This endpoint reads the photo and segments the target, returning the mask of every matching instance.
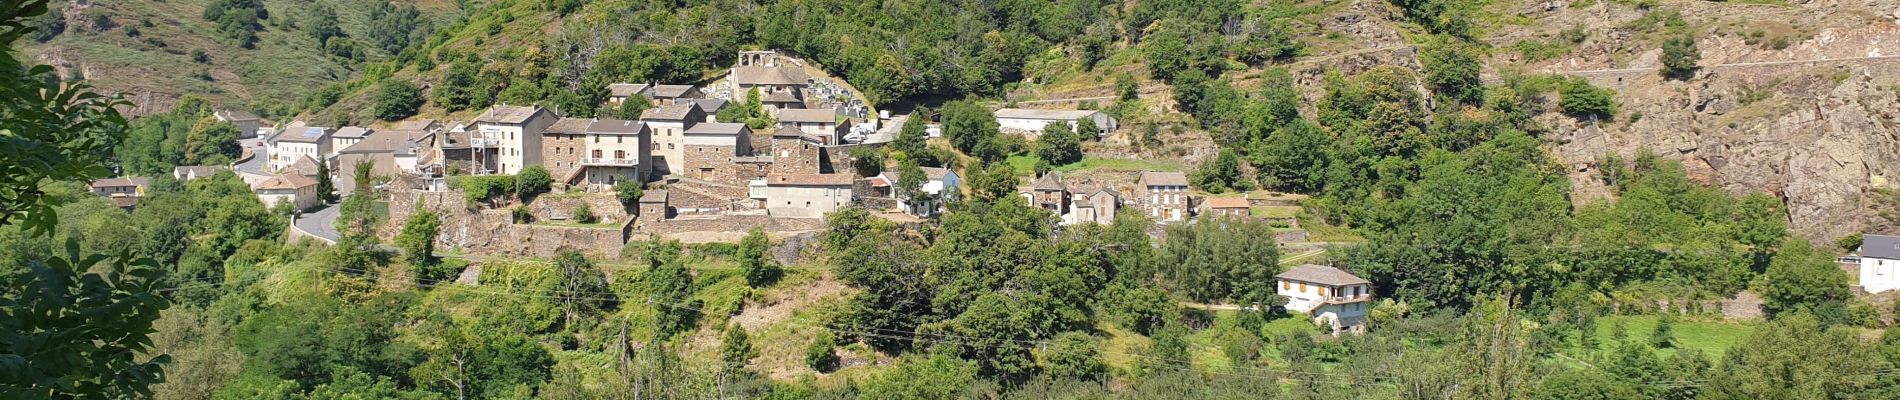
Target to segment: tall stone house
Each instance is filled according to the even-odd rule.
[[[817,218],[847,206],[854,201],[853,190],[855,179],[849,174],[773,174],[767,176],[764,190],[768,214],[774,216],[804,218]]]
[[[696,103],[689,102],[684,104],[673,104],[663,105],[645,110],[641,116],[641,121],[650,128],[650,152],[655,158],[652,162],[652,173],[662,175],[683,172],[685,151],[683,142],[685,131],[691,127],[704,121],[706,116],[698,107]]]
[[[1135,193],[1144,210],[1151,219],[1160,222],[1174,222],[1183,221],[1190,217],[1189,204],[1190,200],[1188,179],[1184,173],[1170,172],[1144,171],[1139,176]]]
[[[737,157],[750,156],[752,152],[750,130],[744,123],[720,123],[714,122],[696,124],[685,130],[682,135],[683,153],[683,171],[675,171],[691,178],[731,185],[740,186],[746,184],[734,171],[733,159]]]

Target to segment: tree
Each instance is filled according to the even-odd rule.
[[[898,178],[893,187],[893,191],[897,198],[912,202],[913,207],[919,204],[917,196],[922,195],[921,188],[929,179],[919,165],[915,161],[907,160],[899,164]]]
[[[1244,191],[1253,189],[1251,183],[1243,177],[1240,168],[1239,156],[1231,149],[1223,149],[1214,159],[1203,163],[1193,174],[1192,178],[1196,186],[1211,193],[1220,193],[1228,191]]]
[[[1065,165],[1081,161],[1083,155],[1079,140],[1067,122],[1055,121],[1048,124],[1044,127],[1043,132],[1038,138],[1037,147],[1037,155],[1039,159],[1053,166]]]
[[[722,365],[722,373],[726,375],[739,375],[745,372],[745,367],[753,357],[757,355],[750,342],[749,337],[742,325],[735,323],[727,326],[720,350],[720,358]]]
[[[432,283],[445,278],[428,273],[429,268],[439,263],[433,254],[434,243],[440,229],[440,218],[434,210],[422,209],[418,204],[418,210],[411,215],[395,239],[395,244],[403,250],[405,259],[410,263],[416,282]]]
[[[1278,190],[1303,193],[1312,193],[1321,189],[1327,162],[1326,149],[1331,141],[1322,128],[1304,120],[1295,120],[1278,129],[1264,139],[1254,143],[1249,153],[1250,160],[1263,186]]]
[[[884,154],[882,150],[866,146],[860,146],[852,149],[850,152],[853,168],[858,175],[864,177],[871,177],[882,173],[884,162]]]
[[[1772,315],[1804,309],[1820,314],[1827,309],[1844,307],[1851,294],[1847,275],[1834,266],[1831,257],[1823,251],[1812,246],[1805,239],[1789,238],[1773,258],[1760,280],[1761,284],[1758,290],[1764,299],[1764,306]]]
[[[1163,275],[1175,291],[1197,301],[1227,300],[1247,304],[1258,303],[1268,305],[1276,298],[1273,277],[1282,272],[1276,247],[1262,245],[1273,243],[1274,233],[1266,223],[1249,219],[1205,218],[1193,225],[1172,225],[1168,227],[1167,240],[1161,244]]]
[[[316,188],[317,195],[320,200],[327,203],[334,202],[338,199],[335,186],[331,176],[331,172],[327,162],[318,162],[318,169],[317,178],[318,184]]]
[[[1649,345],[1658,349],[1669,348],[1673,347],[1673,334],[1671,318],[1665,317],[1660,319],[1649,337]]]
[[[1694,34],[1685,28],[1677,32],[1671,33],[1669,38],[1664,41],[1662,50],[1661,61],[1663,65],[1663,75],[1670,78],[1685,79],[1692,77],[1699,67],[1700,54]]]
[[[643,112],[652,107],[652,101],[645,96],[636,94],[625,99],[613,110],[612,115],[615,118],[625,120],[638,120]]]
[[[754,226],[739,243],[735,256],[744,272],[748,285],[754,288],[762,288],[770,285],[780,274],[779,267],[770,254],[770,241],[762,227]]]
[[[1459,39],[1441,35],[1430,41],[1421,50],[1421,61],[1426,72],[1426,80],[1434,91],[1439,95],[1462,104],[1477,105],[1484,95],[1484,86],[1480,78],[1481,60],[1483,56],[1481,48]]]
[[[1124,72],[1115,75],[1115,83],[1117,90],[1119,101],[1130,101],[1139,99],[1138,85],[1131,74]]]
[[[1617,110],[1613,90],[1605,88],[1599,88],[1580,78],[1571,77],[1562,84],[1559,89],[1560,99],[1559,107],[1567,114],[1580,118],[1600,118],[1606,120],[1612,120]]]
[[[1000,128],[992,113],[981,105],[972,100],[960,100],[948,103],[943,108],[942,115],[944,135],[957,150],[977,157],[986,161],[1002,158],[1001,150],[995,147],[996,137],[999,133]]]
[[[342,37],[346,35],[338,25],[336,11],[328,5],[318,4],[313,6],[306,15],[299,19],[299,25],[306,33],[320,45],[326,44],[331,38]]]
[[[1780,316],[1756,329],[1744,343],[1732,348],[1710,374],[1701,397],[1707,399],[1826,398],[1850,398],[1862,393],[1868,393],[1879,384],[1878,374],[1869,372],[1894,368],[1892,364],[1859,339],[1852,328],[1840,326],[1828,327],[1804,312]]]
[[[613,187],[616,198],[624,208],[629,209],[635,208],[643,194],[643,184],[638,180],[632,179],[617,181]]]
[[[1098,140],[1102,138],[1104,134],[1093,118],[1083,118],[1078,121],[1075,129],[1075,133],[1081,140]]]
[[[184,163],[190,165],[215,165],[224,164],[236,158],[242,152],[237,141],[241,133],[234,124],[219,120],[207,114],[201,118],[193,125],[186,138],[184,153]]]
[[[590,315],[614,305],[616,301],[598,293],[609,293],[606,277],[593,263],[577,250],[571,249],[564,249],[557,253],[553,261],[560,274],[559,288],[554,292],[559,293],[555,300],[564,307],[565,325],[573,325],[575,319],[583,315]]]
[[[515,190],[517,195],[523,198],[533,198],[550,190],[552,182],[551,174],[545,167],[538,165],[531,165],[524,168],[516,177]]]
[[[662,338],[690,329],[692,320],[697,317],[695,302],[690,301],[693,283],[693,278],[680,259],[680,242],[669,240],[650,244],[644,256],[650,267],[643,278],[650,294],[650,304],[657,310],[655,329]]]
[[[415,115],[423,103],[423,99],[418,88],[412,83],[406,80],[390,78],[383,81],[378,90],[372,111],[377,117],[386,121],[392,121],[404,119]]]

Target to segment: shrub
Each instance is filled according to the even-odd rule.
[[[524,198],[530,198],[547,192],[551,189],[552,178],[550,173],[545,167],[538,165],[533,165],[525,168],[515,176],[515,193]]]
[[[613,188],[617,199],[625,208],[632,208],[637,206],[639,199],[643,194],[642,183],[636,180],[623,180],[616,183]]]
[[[591,207],[588,203],[582,202],[574,211],[573,218],[576,222],[585,223],[593,223],[597,221],[597,217],[591,209]]]
[[[833,350],[836,344],[835,338],[828,331],[821,331],[806,349],[804,358],[807,365],[819,372],[828,372],[836,368],[838,359]]]
[[[1559,89],[1561,99],[1559,105],[1563,112],[1579,118],[1594,117],[1606,120],[1613,120],[1617,107],[1614,98],[1614,90],[1596,87],[1580,78],[1572,78],[1564,83]]]

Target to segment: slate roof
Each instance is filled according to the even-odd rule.
[[[651,87],[646,84],[620,83],[607,85],[611,97],[629,97],[641,94]]]
[[[676,121],[688,119],[693,110],[697,109],[697,103],[688,102],[683,104],[669,104],[656,107],[650,108],[642,112],[640,119],[645,120],[663,120]]]
[[[800,68],[788,66],[743,66],[735,68],[733,75],[734,81],[742,85],[807,85],[810,76]]]
[[[1336,286],[1343,285],[1370,284],[1366,280],[1341,270],[1328,266],[1309,264],[1303,264],[1292,267],[1287,271],[1276,276],[1282,279],[1301,281],[1325,285],[1332,285]]]
[[[920,167],[920,169],[924,171],[927,178],[934,181],[940,181],[946,178],[949,174],[950,170],[946,168],[926,167]]]
[[[368,136],[374,131],[366,128],[354,126],[348,126],[337,129],[331,136],[334,140],[336,138],[349,139],[360,139]]]
[[[1037,109],[1004,108],[994,111],[995,118],[1031,119],[1054,120],[1075,120],[1087,117],[1101,111],[1091,110],[1059,110]]]
[[[776,92],[762,96],[761,103],[802,103],[794,93],[782,91],[780,92]]]
[[[227,121],[255,121],[260,119],[260,117],[253,113],[241,110],[225,110],[216,112],[217,116]]]
[[[278,142],[315,143],[328,140],[330,133],[329,128],[317,127],[310,127],[298,125],[287,126],[287,127],[275,136],[273,141]]]
[[[1035,181],[1031,185],[1034,190],[1041,191],[1063,191],[1067,190],[1067,186],[1062,181],[1058,175],[1054,173],[1048,173],[1039,178]]]
[[[855,179],[849,174],[769,174],[766,178],[767,186],[851,186]]]
[[[635,120],[626,120],[606,118],[594,119],[591,124],[587,127],[587,133],[592,134],[627,135],[638,135],[646,130],[645,124]]]
[[[715,113],[726,108],[729,104],[728,100],[712,98],[697,98],[689,100],[699,106],[700,109],[704,112]]]
[[[537,106],[517,106],[497,105],[492,107],[475,120],[479,123],[514,124],[522,124],[535,115],[543,112],[543,109]]]
[[[315,159],[308,155],[304,155],[290,165],[287,169],[289,172],[293,172],[299,175],[308,176],[313,176],[319,174],[320,168]]]
[[[571,118],[565,117],[558,120],[547,128],[543,133],[548,135],[563,134],[576,135],[585,134],[589,127],[593,121],[591,118]]]
[[[1878,235],[1868,234],[1863,236],[1863,242],[1860,251],[1862,257],[1867,257],[1887,259],[1900,259],[1900,236]]]
[[[260,190],[292,190],[304,187],[315,186],[319,183],[315,180],[301,175],[291,174],[279,174],[259,183],[255,189]]]
[[[747,131],[747,124],[739,123],[729,123],[710,122],[706,123],[698,123],[687,129],[682,133],[686,135],[738,135]]]
[[[784,126],[780,126],[772,131],[770,135],[773,138],[785,139],[796,138],[803,136],[804,132],[796,128]]]
[[[695,88],[690,85],[654,85],[651,89],[654,98],[674,98],[687,97]]]
[[[400,122],[395,125],[395,129],[399,130],[422,131],[427,131],[436,128],[440,128],[439,121],[432,119],[420,119],[416,120],[408,120]]]
[[[644,204],[666,204],[668,201],[669,192],[666,190],[645,190],[638,202]]]
[[[361,141],[338,152],[354,154],[367,153],[392,153],[407,148],[412,141],[428,135],[420,131],[400,130],[381,130],[372,133]]]
[[[1175,172],[1145,171],[1140,173],[1138,184],[1144,187],[1161,186],[1189,186],[1187,176],[1183,173]]]
[[[787,109],[780,111],[779,116],[780,122],[809,123],[837,123],[837,114],[834,110],[828,109]]]
[[[91,183],[91,188],[138,186],[142,187],[150,185],[150,177],[120,177],[118,178],[111,178],[96,180]]]

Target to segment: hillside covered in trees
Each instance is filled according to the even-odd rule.
[[[1890,398],[1900,396],[1900,336],[1893,303],[1854,294],[1836,265],[1837,243],[1810,241],[1780,194],[1710,185],[1702,157],[1669,157],[1670,148],[1593,153],[1585,173],[1563,154],[1577,127],[1615,129],[1663,117],[1635,115],[1613,86],[1574,75],[1484,70],[1485,60],[1514,53],[1525,60],[1558,58],[1593,40],[1560,35],[1491,43],[1525,25],[1499,9],[1508,5],[1463,0],[1393,2],[1104,1],[502,1],[325,8],[243,0],[208,1],[200,11],[153,14],[193,21],[177,36],[214,38],[229,53],[316,42],[338,74],[289,84],[247,83],[270,96],[205,96],[287,118],[338,123],[468,115],[495,103],[542,103],[569,117],[604,113],[605,85],[614,82],[704,82],[731,64],[738,49],[774,48],[804,56],[861,89],[878,106],[941,110],[945,139],[924,141],[921,123],[878,153],[905,169],[939,165],[962,172],[967,195],[938,221],[897,225],[860,209],[840,211],[812,243],[775,242],[757,230],[738,243],[691,244],[653,238],[629,243],[606,256],[477,258],[435,247],[434,217],[411,218],[387,244],[367,175],[345,196],[337,246],[285,244],[291,209],[268,209],[231,173],[183,182],[156,176],[149,197],[130,213],[86,192],[85,182],[116,170],[164,175],[170,166],[221,162],[237,155],[198,99],[126,122],[107,104],[53,110],[25,100],[60,81],[111,83],[107,78],[72,79],[47,70],[7,75],[9,150],[43,145],[46,152],[0,151],[0,397],[131,396],[160,398],[1504,398],[1601,399]],[[1038,169],[1072,166],[1090,156],[1188,159],[1194,188],[1207,194],[1261,188],[1306,195],[1312,219],[1348,229],[1365,240],[1330,249],[1323,260],[1371,280],[1376,298],[1366,335],[1327,336],[1301,316],[1275,311],[1274,277],[1287,268],[1269,224],[1210,217],[1162,228],[1134,211],[1109,224],[1060,227],[1016,195],[1021,175],[1007,161],[1012,156],[1041,159]],[[998,133],[984,105],[1097,89],[1126,127],[1113,138],[1053,149]],[[1646,11],[1657,68],[1641,79],[1697,77],[1696,26],[1657,2],[1574,5]],[[1375,37],[1417,47],[1417,64],[1325,64],[1330,55]],[[0,24],[0,41],[91,44],[73,33],[37,37],[57,24],[45,16]],[[1340,30],[1337,13],[1371,7],[1391,14],[1383,29]],[[1724,301],[1758,296],[1765,314],[1751,319],[1724,316]],[[384,114],[395,97],[419,106]],[[801,254],[787,265],[776,255],[781,245]]]

